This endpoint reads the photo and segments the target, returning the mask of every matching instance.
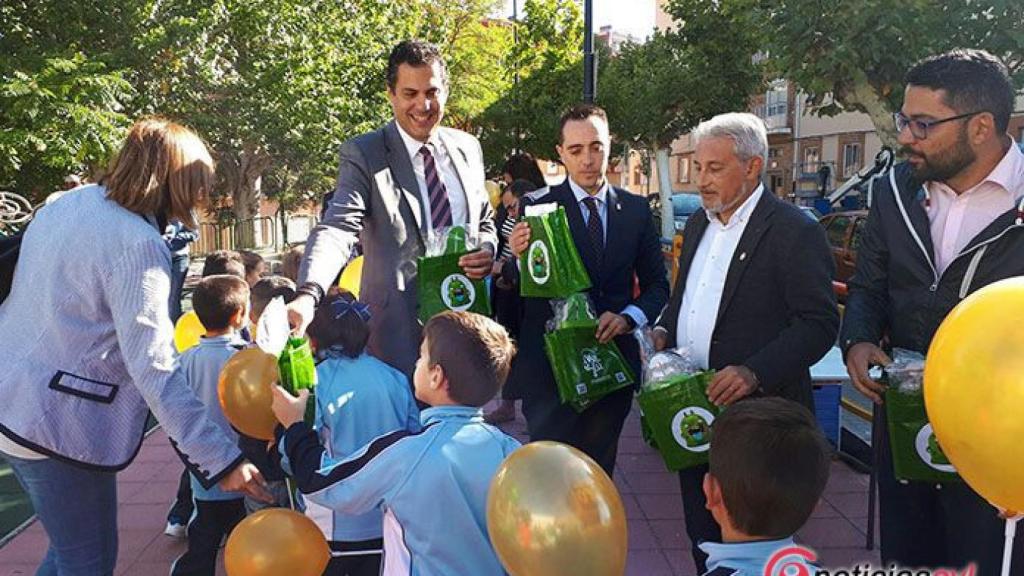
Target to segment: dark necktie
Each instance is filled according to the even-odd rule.
[[[441,180],[435,164],[434,158],[427,146],[423,146],[418,152],[423,156],[425,177],[430,205],[431,221],[434,230],[452,226],[453,223],[451,209],[445,185]]]
[[[603,253],[604,247],[604,234],[603,227],[598,207],[598,200],[593,197],[584,198],[584,203],[587,207],[589,214],[587,226],[595,256],[599,256]]]

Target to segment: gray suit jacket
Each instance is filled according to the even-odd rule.
[[[413,372],[421,337],[421,326],[417,319],[417,258],[423,255],[429,228],[429,207],[423,203],[410,158],[394,121],[382,128],[347,141],[341,146],[338,184],[322,221],[315,227],[307,241],[305,255],[299,274],[299,283],[314,282],[326,290],[349,259],[357,242],[361,242],[365,258],[359,295],[371,308],[369,352],[409,375]],[[454,129],[440,128],[439,137],[451,157],[467,197],[468,215],[467,232],[478,233],[481,243],[491,243],[492,252],[497,242],[492,211],[484,185],[484,170],[481,146],[473,136]]]

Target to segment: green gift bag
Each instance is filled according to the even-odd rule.
[[[304,418],[305,423],[312,425],[315,414],[315,399],[313,393],[317,381],[315,363],[309,341],[305,338],[289,337],[284,349],[278,357],[278,364],[282,386],[292,394],[297,396],[299,390],[305,389],[309,390],[310,394]]]
[[[529,223],[531,233],[529,246],[520,256],[520,295],[527,297],[564,298],[589,288],[592,284],[572,238],[564,207],[558,206],[555,210],[536,216],[526,216],[525,220]]]
[[[556,307],[556,328],[544,335],[545,351],[552,368],[561,401],[571,406],[578,412],[582,412],[591,405],[613,391],[632,385],[634,378],[623,356],[614,342],[600,344],[595,337],[597,322],[589,310],[586,295],[575,294]]]
[[[491,312],[489,292],[485,280],[472,280],[465,275],[458,262],[462,256],[471,252],[467,247],[465,231],[461,226],[455,226],[443,232],[432,241],[432,246],[428,246],[427,255],[418,259],[417,285],[418,291],[418,316],[421,322],[426,323],[432,316],[448,310],[477,312],[489,316]]]
[[[703,371],[692,374],[677,375],[646,385],[638,395],[638,401],[656,444],[668,470],[676,471],[707,463],[710,444],[711,425],[719,412],[718,408],[707,399],[706,388],[714,375],[714,371]]]
[[[904,393],[891,386],[885,393],[885,404],[895,477],[900,480],[938,482],[958,481],[959,477],[954,467],[942,451],[927,416],[923,393]]]

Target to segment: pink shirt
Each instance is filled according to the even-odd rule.
[[[926,182],[930,198],[927,210],[935,253],[935,265],[940,275],[972,239],[1000,215],[1014,207],[1024,193],[1024,156],[1017,144],[1011,140],[1010,148],[1001,161],[986,178],[973,187],[958,195],[948,186],[941,182]]]

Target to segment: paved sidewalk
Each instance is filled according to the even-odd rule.
[[[627,421],[621,440],[615,480],[624,502],[629,526],[629,550],[627,576],[690,576],[695,573],[682,519],[682,507],[676,475],[666,471],[657,453],[645,445],[640,435],[638,414],[635,409]],[[176,488],[181,465],[162,431],[158,430],[146,440],[135,462],[118,476],[120,548],[116,575],[149,576],[167,574],[170,564],[184,549],[184,542],[163,535],[165,515]],[[833,463],[831,478],[824,497],[811,519],[798,536],[798,541],[816,549],[822,566],[841,567],[869,561],[878,564],[878,552],[865,550],[868,478],[837,461]],[[46,549],[47,538],[39,522],[35,522],[0,550],[0,576],[33,574]],[[521,417],[503,428],[525,441],[525,425]]]

